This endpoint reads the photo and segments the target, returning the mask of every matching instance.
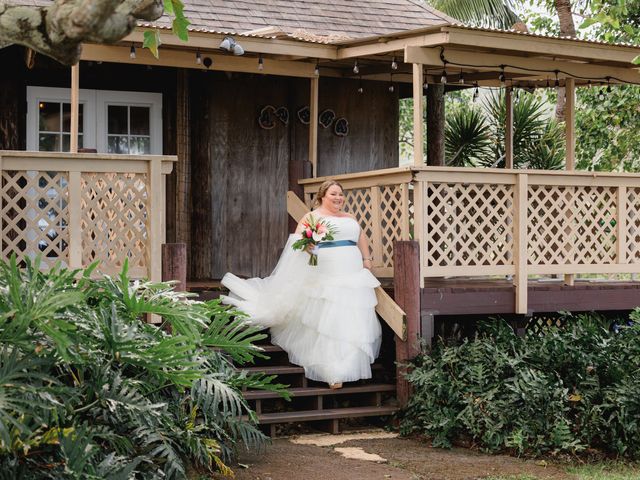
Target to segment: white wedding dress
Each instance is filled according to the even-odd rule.
[[[270,328],[272,343],[281,347],[288,353],[290,362],[304,367],[306,378],[331,384],[371,378],[371,366],[379,352],[381,340],[381,328],[375,312],[377,301],[374,289],[380,284],[370,271],[363,267],[361,252],[355,245],[319,248],[317,267],[308,265],[309,256],[306,252],[293,250],[292,245],[300,236],[291,234],[275,269],[269,277],[244,280],[230,273],[225,274],[221,283],[231,291],[230,295],[221,297],[223,302],[234,306],[247,315],[251,323]],[[352,217],[323,217],[337,229],[333,241],[348,240],[357,242],[360,232],[359,224]]]

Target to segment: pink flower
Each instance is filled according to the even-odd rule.
[[[306,237],[308,238],[312,238],[312,234],[313,234],[312,230],[309,228],[308,227],[305,231]]]
[[[317,232],[320,234],[324,234],[327,230],[326,225],[322,224],[318,224],[317,228]]]

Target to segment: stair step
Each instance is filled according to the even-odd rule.
[[[361,385],[347,386],[340,389],[331,389],[327,387],[313,387],[289,388],[288,391],[292,397],[300,397],[317,396],[350,394],[388,392],[395,392],[396,386],[389,384],[368,384],[366,385]],[[243,393],[245,399],[252,400],[276,398],[281,397],[277,393],[268,391],[258,390],[249,390]]]
[[[241,368],[241,370],[247,372],[248,374],[263,373],[267,375],[280,375],[289,374],[304,373],[304,368],[294,365],[280,365],[276,366],[268,366],[246,367]],[[374,371],[378,371],[383,369],[383,366],[380,364],[372,364],[370,368]]]
[[[264,352],[265,353],[276,353],[281,352],[284,350],[280,347],[275,345],[269,344],[256,344],[256,346],[261,348]]]
[[[390,415],[396,412],[399,408],[390,406],[369,406],[367,407],[355,407],[335,409],[317,410],[312,410],[289,412],[267,413],[258,415],[259,423],[264,424],[289,423],[289,422],[308,421],[348,418],[357,418],[375,416],[383,416]]]

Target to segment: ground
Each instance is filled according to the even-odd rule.
[[[415,439],[405,439],[381,430],[369,430],[365,432],[339,435],[304,435],[278,439],[261,454],[244,454],[234,468],[237,480],[369,480],[380,479],[403,480],[473,480],[477,479],[498,480],[640,480],[640,470],[632,467],[586,467],[532,460],[525,460],[503,455],[486,455],[467,449],[457,448],[446,450],[432,448],[425,442]]]

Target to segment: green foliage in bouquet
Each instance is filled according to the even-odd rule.
[[[90,280],[92,268],[80,273],[54,267],[49,273],[40,273],[38,260],[21,270],[14,260],[0,264],[0,477],[34,479],[182,479],[194,471],[232,473],[225,463],[241,444],[255,450],[268,440],[255,426],[255,416],[239,392],[243,386],[277,391],[286,396],[283,386],[271,383],[274,378],[243,373],[234,368],[232,361],[242,364],[262,355],[254,342],[264,337],[256,328],[245,325],[241,316],[215,302],[193,302],[166,283],[130,282],[126,265],[119,277]],[[165,324],[159,327],[144,322],[146,314],[161,315]]]
[[[545,335],[517,337],[506,323],[499,321],[483,324],[476,339],[452,347],[441,343],[430,354],[419,356],[414,362],[408,379],[413,386],[413,394],[400,422],[403,434],[417,433],[431,437],[435,446],[450,447],[455,440],[464,439],[487,451],[513,451],[519,454],[537,454],[579,451],[591,447],[635,459],[640,458],[640,361],[640,309],[631,314],[632,321],[613,332],[609,328],[609,322],[594,314],[568,317],[565,328],[551,328]]]

